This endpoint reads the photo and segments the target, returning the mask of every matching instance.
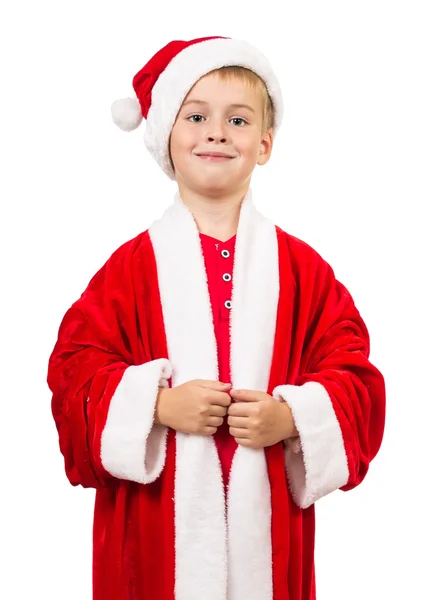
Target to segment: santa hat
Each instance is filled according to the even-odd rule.
[[[176,117],[187,94],[196,82],[202,77],[213,70],[226,66],[241,66],[252,70],[264,81],[274,106],[275,115],[274,126],[274,135],[280,125],[283,114],[283,104],[280,86],[267,58],[253,46],[247,42],[219,36],[194,39],[190,41],[172,41],[156,53],[142,69],[133,77],[133,86],[136,96],[116,101],[112,104],[111,111],[113,120],[122,130],[129,131],[136,129],[144,117],[146,121],[144,140],[148,149],[165,173],[174,181],[175,177],[169,154],[169,139]]]

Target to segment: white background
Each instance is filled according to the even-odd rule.
[[[316,549],[318,600],[443,599],[442,563],[441,450],[442,385],[442,243],[441,224],[443,147],[442,34],[441,2],[403,0],[274,2],[258,4],[257,0],[174,3],[79,1],[71,3],[42,1],[9,4],[1,19],[1,290],[2,341],[1,526],[2,575],[0,579],[0,597],[10,600],[30,598],[90,600],[93,490],[71,487],[64,472],[46,381],[47,364],[62,317],[109,255],[121,244],[146,229],[168,207],[175,189],[142,144],[144,124],[132,134],[120,131],[111,121],[110,104],[131,92],[132,76],[170,40],[220,35],[246,39],[267,54],[281,82],[287,110],[269,163],[255,172],[252,187],[257,207],[290,233],[311,244],[333,267],[337,277],[348,287],[371,333],[371,360],[386,376],[387,416],[384,442],[364,482],[350,493],[336,492],[318,501]]]

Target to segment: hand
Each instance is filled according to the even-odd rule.
[[[158,395],[155,422],[168,426],[177,431],[208,436],[214,434],[219,426],[223,424],[223,419],[232,400],[228,392],[232,388],[231,384],[225,384],[217,381],[199,380],[193,380],[172,388],[161,388]]]
[[[239,445],[252,448],[262,448],[273,445],[281,441],[298,435],[290,408],[286,402],[281,402],[266,393],[252,390],[231,390],[230,395],[236,401],[231,404],[228,410],[228,423],[231,433]]]

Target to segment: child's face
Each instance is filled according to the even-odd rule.
[[[262,98],[259,93],[239,80],[221,81],[216,72],[212,73],[200,79],[188,93],[177,116],[170,138],[170,150],[177,182],[203,194],[207,192],[231,192],[243,188],[248,183],[256,164],[265,164],[269,159],[272,147],[272,129],[262,134],[263,116]],[[225,152],[232,158],[217,160],[199,157],[200,152]],[[247,104],[250,108],[233,106]]]

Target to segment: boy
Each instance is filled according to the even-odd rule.
[[[93,535],[93,599],[100,600],[315,600],[314,545],[314,502],[337,489],[350,490],[362,481],[382,442],[385,413],[385,390],[383,375],[369,361],[369,333],[347,289],[335,279],[332,268],[309,245],[277,228],[254,208],[249,187],[254,166],[267,163],[282,116],[281,90],[267,59],[248,43],[228,38],[215,37],[172,42],[159,51],[132,80],[137,98],[114,102],[113,117],[118,126],[130,131],[146,119],[145,144],[167,175],[179,185],[174,202],[151,227],[116,250],[64,316],[48,367],[48,383],[67,476],[72,484],[96,488]]]

